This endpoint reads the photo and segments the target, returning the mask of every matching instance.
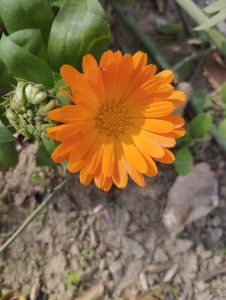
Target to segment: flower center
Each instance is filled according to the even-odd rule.
[[[109,136],[113,135],[117,137],[119,134],[124,132],[124,130],[128,127],[129,123],[128,113],[128,109],[126,106],[113,103],[111,104],[107,104],[102,107],[97,116],[96,123],[99,130]]]

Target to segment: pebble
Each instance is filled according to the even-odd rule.
[[[213,218],[211,223],[212,223],[213,226],[216,227],[220,226],[222,222],[220,217],[218,216],[217,216]]]
[[[140,273],[139,277],[142,290],[144,292],[148,291],[148,283],[147,278],[145,274],[146,273]]]
[[[214,263],[217,265],[221,264],[224,260],[223,254],[222,256],[218,255],[216,256],[214,256],[213,259]]]
[[[197,255],[192,253],[191,255],[186,258],[187,260],[187,266],[186,271],[189,273],[196,273],[198,270],[198,260]]]
[[[123,266],[121,262],[119,261],[115,261],[111,263],[108,267],[109,271],[111,272],[114,277],[116,277],[122,273]]]
[[[188,239],[178,239],[176,242],[176,249],[175,249],[177,253],[184,253],[190,250],[193,246],[193,241],[192,241]]]
[[[157,248],[157,249],[154,254],[154,261],[158,263],[164,263],[168,261],[168,257],[164,251],[165,250],[160,249],[162,248]]]
[[[198,291],[201,292],[205,291],[209,286],[208,284],[201,280],[200,280],[196,282],[195,285]]]
[[[124,250],[123,248],[124,253],[128,256],[135,256],[137,258],[142,258],[145,254],[145,252],[142,246],[136,241],[130,238],[125,236],[122,241]]]
[[[218,227],[213,229],[210,231],[210,238],[213,243],[217,243],[221,238],[223,235],[223,229]]]

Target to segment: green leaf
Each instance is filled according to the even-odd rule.
[[[55,164],[51,158],[51,156],[49,152],[47,151],[46,147],[42,144],[40,144],[39,148],[36,155],[36,165],[39,166],[55,166]]]
[[[178,174],[182,175],[186,175],[187,174],[191,171],[193,164],[193,157],[190,151],[186,148],[181,148],[181,149],[177,151],[176,155],[175,168]]]
[[[205,12],[210,14],[213,13],[217,12],[225,8],[226,8],[226,1],[224,0],[218,0],[211,4],[206,7],[205,8],[204,10]]]
[[[182,137],[177,140],[177,145],[183,145],[183,147],[190,147],[194,145],[195,143],[195,139],[188,133],[186,134]]]
[[[54,15],[49,4],[47,0],[0,0],[1,14],[3,21],[8,33],[12,33],[23,29],[32,28],[36,28],[40,29],[46,37],[47,37],[51,27],[54,17]]]
[[[221,86],[220,93],[222,98],[225,104],[226,104],[226,83],[225,83]]]
[[[50,2],[51,6],[61,8],[66,0],[51,0]]]
[[[14,140],[14,136],[12,134],[5,126],[1,121],[0,119],[0,143],[10,142]]]
[[[4,87],[9,87],[12,81],[13,81],[13,77],[10,73],[9,71],[0,59],[0,87],[6,88]]]
[[[200,30],[205,30],[216,25],[222,21],[226,19],[226,8],[222,10],[218,13],[209,19],[201,25],[195,28],[195,30],[199,31]]]
[[[176,23],[171,22],[164,18],[158,18],[157,21],[157,29],[159,33],[167,35],[171,35],[175,36],[180,34],[182,32],[183,28],[182,24]]]
[[[53,67],[58,71],[63,64],[69,64],[74,66],[80,69],[82,57],[87,53],[91,53],[97,57],[105,50],[108,44],[110,37],[109,25],[104,11],[97,0],[67,0],[60,10],[53,23],[50,34],[48,49],[49,59]]]
[[[33,54],[38,54],[41,48],[41,33],[40,29],[25,29],[13,33],[9,36],[10,40],[17,44],[17,45],[22,47],[26,49]]]
[[[190,134],[194,137],[199,137],[203,135],[207,132],[208,132],[211,127],[212,123],[212,118],[210,115],[203,113],[198,115],[191,121],[189,129]]]
[[[219,124],[219,130],[222,136],[226,139],[226,119],[223,119]]]
[[[52,71],[46,62],[45,62],[33,55],[25,49],[17,45],[7,37],[3,35],[0,41],[0,56],[2,60],[9,70],[16,76],[31,81],[35,83],[39,83],[43,84],[47,88],[51,88],[54,84]]]
[[[11,142],[7,143],[0,143],[0,169],[1,171],[5,171],[11,167],[15,166],[18,162],[18,153],[16,150],[15,144],[14,142]]]
[[[202,90],[198,90],[194,92],[191,97],[191,100],[194,106],[196,107],[197,111],[201,111],[210,108],[212,105],[212,101],[210,96],[206,91]]]

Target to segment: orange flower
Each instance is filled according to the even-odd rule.
[[[120,188],[124,188],[128,181],[128,174],[140,187],[145,185],[143,174],[154,177],[157,173],[156,161],[169,164],[175,160],[173,153],[167,149],[175,146],[175,139],[184,135],[184,120],[179,116],[172,114],[176,107],[182,104],[185,99],[184,93],[180,91],[175,91],[171,83],[173,79],[173,72],[169,70],[163,71],[155,75],[157,66],[147,64],[147,54],[138,51],[134,56],[127,54],[123,55],[120,51],[115,52],[107,51],[102,55],[99,65],[91,54],[86,55],[83,59],[83,73],[79,72],[70,65],[63,65],[60,73],[70,89],[70,94],[63,90],[62,91],[74,103],[51,111],[48,115],[49,118],[63,124],[47,130],[49,136],[60,143],[51,155],[56,164],[66,160],[69,172],[80,172],[80,182],[87,186],[94,180],[96,186],[106,191],[110,189],[113,183]]]

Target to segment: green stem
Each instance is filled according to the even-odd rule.
[[[199,25],[203,24],[209,20],[209,17],[191,0],[175,0],[186,13]],[[226,56],[226,38],[220,33],[216,27],[212,27],[205,30],[206,33],[215,45],[222,55]]]
[[[162,69],[171,69],[171,67],[162,55],[159,49],[155,44],[153,40],[150,39],[148,35],[144,33],[137,23],[132,17],[125,15],[121,6],[115,3],[114,0],[109,0],[110,3],[113,8],[118,15],[142,43],[147,50],[154,58],[156,62],[161,68]]]
[[[37,207],[32,214],[28,216],[28,217],[15,232],[0,248],[0,256],[16,239],[37,217],[42,210],[50,203],[53,198],[54,195],[66,185],[73,176],[74,175],[68,175],[60,184],[56,186],[52,193],[48,194],[42,203],[42,204]]]

